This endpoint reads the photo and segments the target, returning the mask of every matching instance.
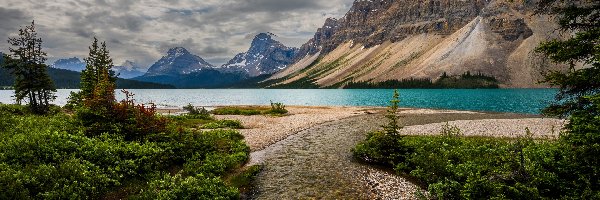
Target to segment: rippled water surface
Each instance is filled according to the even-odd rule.
[[[129,90],[135,94],[135,100],[146,103],[153,102],[160,106],[183,106],[189,103],[198,106],[233,105],[268,105],[270,101],[277,102],[282,102],[287,105],[312,105],[341,106],[384,106],[388,104],[393,91],[385,89],[327,90],[309,90],[291,89],[281,90],[259,89],[184,89],[178,90],[168,89],[166,90]],[[469,110],[500,112],[508,112],[537,114],[540,110],[551,102],[557,90],[553,89],[480,89],[476,90],[450,89],[406,89],[401,91],[401,106],[408,107]],[[69,94],[72,90],[58,90],[55,104],[64,105]],[[13,103],[13,91],[8,90],[0,91],[0,103]],[[122,94],[117,97],[122,98]]]

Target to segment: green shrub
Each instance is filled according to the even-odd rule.
[[[214,114],[217,115],[243,115],[247,116],[256,115],[261,115],[266,109],[258,107],[224,107],[220,108],[217,108],[211,112]]]
[[[180,175],[171,176],[169,175],[164,175],[161,179],[157,179],[149,183],[149,187],[138,196],[133,198],[134,199],[181,199],[204,199],[208,200],[217,199],[240,199],[238,190],[234,187],[227,186],[220,178],[216,177],[211,178],[201,175],[184,177]]]
[[[240,121],[236,120],[219,120],[205,124],[200,127],[202,129],[214,129],[227,128],[238,129],[242,129],[244,128]]]
[[[17,115],[12,113],[20,107],[0,105],[0,115],[5,117],[0,118],[0,124],[11,124],[0,131],[0,199],[102,199],[108,194],[118,193],[122,187],[127,187],[131,190],[119,199],[139,195],[144,198],[146,194],[161,195],[166,198],[174,196],[178,198],[202,196],[212,199],[227,199],[236,198],[239,194],[237,190],[224,184],[221,177],[241,166],[247,161],[249,154],[249,147],[244,143],[242,135],[232,130],[220,130],[199,132],[183,129],[172,124],[165,131],[145,135],[139,140],[126,140],[124,134],[116,133],[101,134],[94,137],[86,136],[84,127],[69,115],[61,114],[49,116],[40,116],[27,114]],[[177,166],[181,166],[177,176],[154,176],[158,174],[167,174]],[[129,186],[132,182],[140,185]]]
[[[282,103],[273,103],[271,100],[271,108],[270,110],[266,112],[266,114],[270,114],[279,115],[288,113],[288,110],[285,109],[285,105]]]
[[[188,112],[187,115],[188,118],[199,119],[212,119],[211,115],[210,117],[210,112],[203,107],[201,108],[197,108],[190,104],[187,104],[189,105],[183,107],[184,110]]]
[[[117,103],[110,101],[106,102],[106,99],[91,100],[77,109],[76,116],[85,128],[86,135],[94,137],[104,133],[119,134],[123,136],[127,140],[140,140],[146,135],[166,131],[167,122],[166,118],[157,115],[155,105],[147,106],[138,104],[136,105],[133,99],[133,95],[127,91],[122,90],[126,97],[125,99]]]

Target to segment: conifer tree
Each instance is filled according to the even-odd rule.
[[[114,84],[117,78],[113,70],[112,69],[114,66],[113,62],[109,55],[109,51],[108,51],[106,46],[106,42],[102,42],[99,46],[98,39],[94,37],[93,45],[89,47],[89,57],[85,59],[86,64],[86,68],[82,71],[81,76],[81,90],[80,97],[83,99],[88,99],[92,98],[95,89],[98,84],[103,81],[104,77],[103,73],[107,73],[108,77],[106,81],[110,81]]]
[[[34,20],[31,25],[21,28],[17,37],[13,38],[9,38],[8,42],[12,47],[8,49],[12,55],[6,56],[5,67],[10,70],[15,77],[15,100],[19,103],[26,99],[32,111],[39,114],[43,114],[49,111],[50,102],[55,99],[54,93],[56,90],[52,81],[48,74],[47,70],[48,66],[44,63],[46,60],[46,53],[41,50],[42,39],[37,37]]]
[[[398,125],[398,120],[397,111],[399,107],[400,100],[399,99],[399,94],[398,90],[394,90],[394,94],[392,100],[390,101],[390,105],[386,115],[385,116],[388,120],[388,124],[383,126],[384,130],[385,133],[392,136],[396,136],[400,133],[399,132],[398,130],[402,128],[402,127]]]
[[[557,0],[540,0],[538,13],[548,14],[555,17],[563,34],[570,36],[568,39],[555,39],[542,43],[536,50],[545,55],[552,61],[557,63],[570,65],[566,71],[554,71],[547,73],[543,82],[560,87],[560,91],[557,97],[557,103],[544,110],[544,113],[553,116],[567,116],[575,112],[585,110],[591,106],[592,102],[587,97],[600,94],[600,1],[594,0],[579,0],[575,1]],[[583,68],[576,68],[577,65],[583,65]]]

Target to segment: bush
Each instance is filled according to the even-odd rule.
[[[134,199],[197,199],[239,199],[239,193],[237,188],[227,186],[220,178],[209,178],[201,175],[184,177],[180,175],[171,176],[169,175],[164,175],[162,179],[155,180],[149,183],[149,187],[138,196],[133,198]]]
[[[211,119],[210,112],[203,107],[201,108],[197,108],[190,104],[187,105],[182,108],[188,112],[187,114],[189,118],[200,119]]]
[[[221,107],[223,108],[218,108],[212,111],[213,114],[218,115],[243,115],[247,116],[256,115],[261,115],[266,109],[258,107]]]
[[[285,105],[282,103],[273,103],[271,100],[271,109],[265,113],[270,114],[272,114],[279,115],[288,113],[288,110],[285,109]]]
[[[212,129],[227,128],[238,129],[242,129],[244,128],[239,120],[217,120],[217,121],[208,123],[201,126],[200,128],[203,129]]]
[[[127,98],[117,103],[101,103],[105,100],[93,100],[85,106],[78,108],[76,115],[79,120],[86,129],[86,135],[94,137],[105,133],[120,134],[127,140],[141,140],[145,135],[157,133],[166,131],[167,122],[166,118],[157,115],[155,104],[148,107],[144,105],[136,105],[134,101],[131,97],[134,96],[127,91],[123,90]],[[99,105],[93,102],[101,102]]]
[[[232,130],[219,130],[203,132],[195,132],[170,125],[166,131],[142,136],[139,140],[125,140],[125,135],[118,132],[89,137],[84,134],[87,129],[69,115],[59,114],[51,116],[21,115],[11,114],[16,110],[21,110],[20,106],[10,106],[0,105],[0,117],[0,124],[11,124],[0,131],[0,199],[80,199],[84,198],[101,199],[125,187],[133,189],[117,198],[140,197],[150,194],[163,198],[176,197],[204,197],[212,199],[227,199],[236,198],[239,194],[237,190],[223,183],[220,177],[243,165],[247,161],[249,154],[249,147],[244,143],[242,135]],[[184,168],[180,171],[171,171],[177,168]],[[169,172],[177,174],[170,177]]]

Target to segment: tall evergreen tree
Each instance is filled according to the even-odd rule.
[[[99,46],[98,39],[94,37],[93,45],[89,47],[89,57],[84,59],[86,63],[86,68],[82,71],[81,76],[81,98],[86,99],[91,98],[96,87],[103,79],[103,73],[106,72],[108,73],[108,80],[114,84],[117,78],[114,71],[112,69],[114,66],[112,59],[109,55],[109,51],[108,51],[106,46],[106,42],[102,42]]]
[[[600,199],[600,155],[600,115],[600,0],[578,0],[574,1],[560,0],[541,0],[540,7],[540,13],[550,14],[555,17],[567,39],[555,39],[542,43],[537,51],[543,53],[552,61],[556,63],[566,64],[570,67],[565,71],[554,71],[547,74],[544,82],[560,87],[560,91],[557,97],[558,102],[544,110],[545,114],[557,116],[569,116],[569,122],[566,126],[565,134],[561,137],[561,141],[565,141],[569,146],[565,149],[571,152],[569,156],[563,157],[559,163],[567,164],[558,175],[562,180],[563,188],[569,188],[564,191],[568,195],[582,199]]]
[[[579,0],[575,1],[559,0],[541,0],[538,13],[549,14],[555,17],[563,34],[570,36],[566,39],[556,39],[545,42],[538,47],[537,51],[543,53],[552,61],[557,63],[570,65],[566,71],[553,71],[546,74],[544,82],[554,86],[560,87],[560,92],[557,96],[557,103],[544,110],[545,114],[556,116],[567,116],[576,111],[584,110],[591,105],[591,101],[584,97],[598,95],[600,91],[600,1],[596,0]],[[583,64],[583,68],[576,67]]]
[[[48,66],[44,63],[46,60],[46,53],[41,50],[42,39],[37,37],[34,20],[31,25],[21,28],[17,37],[13,38],[9,38],[8,42],[12,47],[8,48],[12,55],[4,57],[6,60],[4,65],[15,77],[15,100],[19,103],[26,99],[30,107],[34,112],[42,114],[49,111],[50,101],[55,99],[54,93],[56,90],[52,81],[48,74],[47,70]]]

